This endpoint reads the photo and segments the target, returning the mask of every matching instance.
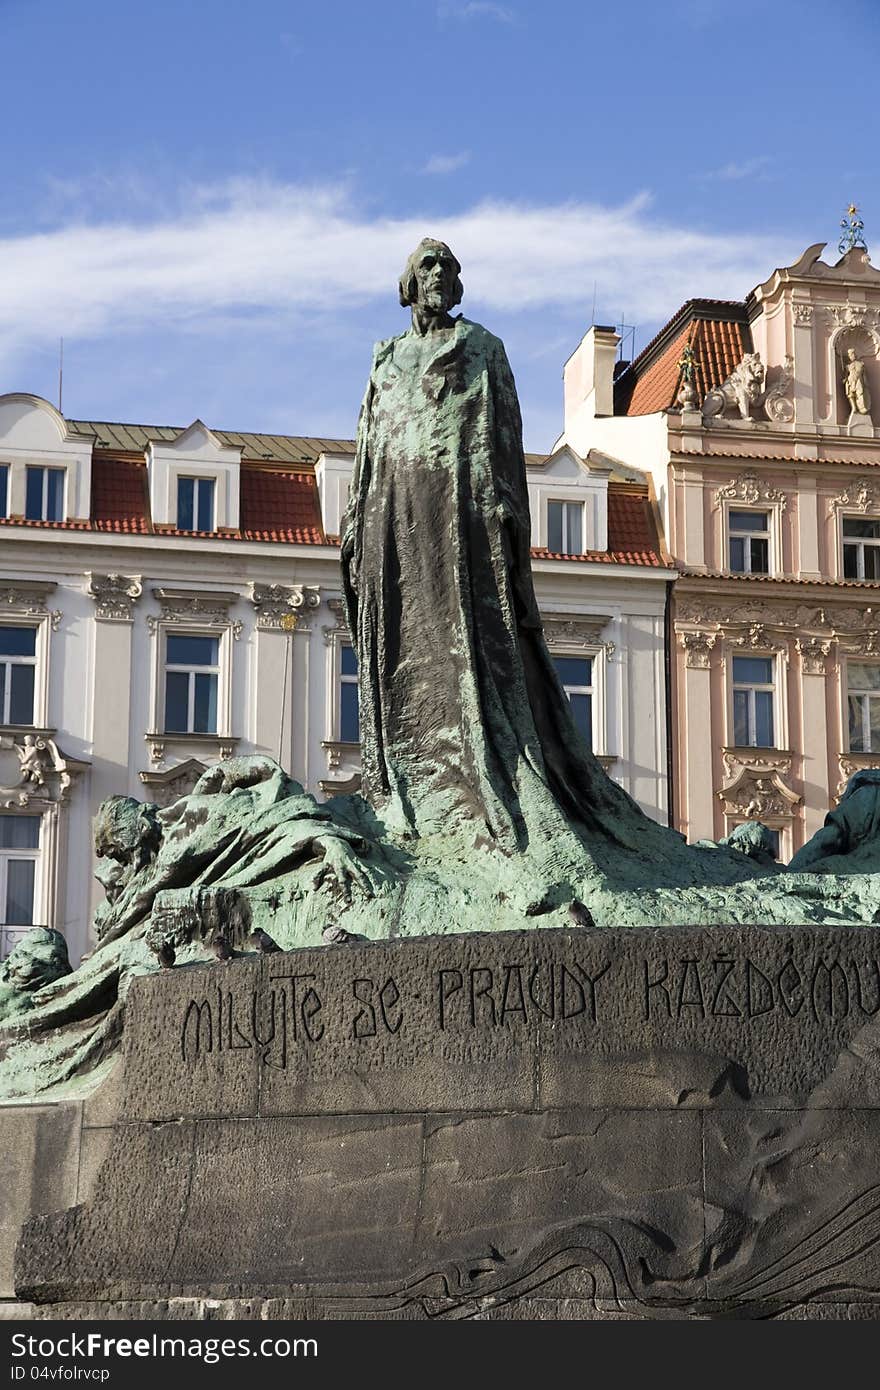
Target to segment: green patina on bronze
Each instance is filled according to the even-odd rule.
[[[360,420],[350,510],[342,542],[343,581],[360,678],[363,794],[319,804],[267,757],[236,758],[208,770],[191,793],[164,811],[120,796],[102,804],[94,826],[100,878],[107,894],[94,919],[98,947],[73,975],[9,972],[0,979],[0,1097],[43,1097],[92,1087],[111,1063],[120,1038],[127,984],[135,974],[256,950],[250,934],[262,929],[284,950],[355,934],[373,939],[590,923],[596,926],[854,924],[880,920],[880,786],[866,778],[798,857],[788,873],[773,862],[760,829],[737,833],[720,843],[689,846],[677,832],[653,822],[607,775],[577,733],[543,638],[530,569],[528,503],[518,401],[502,343],[482,327],[448,311],[461,299],[460,266],[444,243],[424,241],[411,256],[400,283],[401,301],[413,309],[409,331],[377,346]],[[18,962],[52,954],[52,942],[32,940]]]

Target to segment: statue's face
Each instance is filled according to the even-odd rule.
[[[420,306],[435,312],[446,312],[452,304],[457,271],[455,263],[450,254],[445,248],[439,246],[433,247],[428,246],[424,250],[414,265],[417,288],[417,301]]]

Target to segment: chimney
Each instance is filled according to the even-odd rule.
[[[564,437],[581,456],[585,455],[589,446],[585,432],[588,422],[598,417],[613,415],[613,383],[615,360],[620,337],[612,327],[593,325],[564,366]]]

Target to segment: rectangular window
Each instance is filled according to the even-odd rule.
[[[177,488],[177,526],[179,530],[212,532],[214,528],[214,509],[215,479],[179,477]]]
[[[219,638],[208,636],[167,634],[166,641],[164,732],[169,733],[188,733],[213,734],[217,733],[219,664]]]
[[[32,815],[0,815],[0,921],[5,927],[33,926],[36,906],[36,872],[39,853],[40,817]]]
[[[548,537],[548,549],[553,553],[570,555],[583,553],[583,503],[549,501],[547,505]]]
[[[735,511],[731,510],[728,515],[729,553],[729,567],[732,573],[769,574],[769,516],[768,512]]]
[[[27,520],[61,521],[63,516],[64,469],[27,466],[26,471],[26,500],[25,515]]]
[[[8,513],[9,465],[0,465],[0,518],[6,518]]]
[[[849,748],[851,752],[871,753],[880,751],[880,664],[848,662],[848,677]]]
[[[35,677],[36,671],[36,627],[14,627],[0,625],[0,725],[32,725],[34,718]]]
[[[774,698],[773,657],[747,657],[735,656],[732,661],[733,683],[734,744],[738,747],[774,747]]]
[[[553,658],[557,674],[570,704],[575,725],[588,746],[593,748],[593,660],[589,657],[558,656]]]
[[[355,743],[359,741],[359,702],[357,664],[357,656],[352,646],[344,643],[340,650],[339,732],[339,741]]]
[[[880,579],[880,518],[844,517],[842,521],[844,578],[867,580]]]

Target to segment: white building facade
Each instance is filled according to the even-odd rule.
[[[9,394],[0,398],[0,946],[4,955],[30,924],[49,925],[65,933],[74,963],[90,946],[89,921],[101,891],[93,878],[92,817],[103,798],[118,793],[166,804],[188,791],[204,768],[231,754],[269,753],[319,798],[353,790],[358,786],[357,672],[341,601],[338,539],[354,461],[352,441],[213,432],[199,421],[183,430],[65,420],[46,400]],[[566,446],[549,457],[528,456],[534,573],[546,634],[578,723],[609,771],[652,816],[667,821],[667,714],[664,627],[672,572],[658,542],[653,503],[645,484],[597,453],[585,459]]]

